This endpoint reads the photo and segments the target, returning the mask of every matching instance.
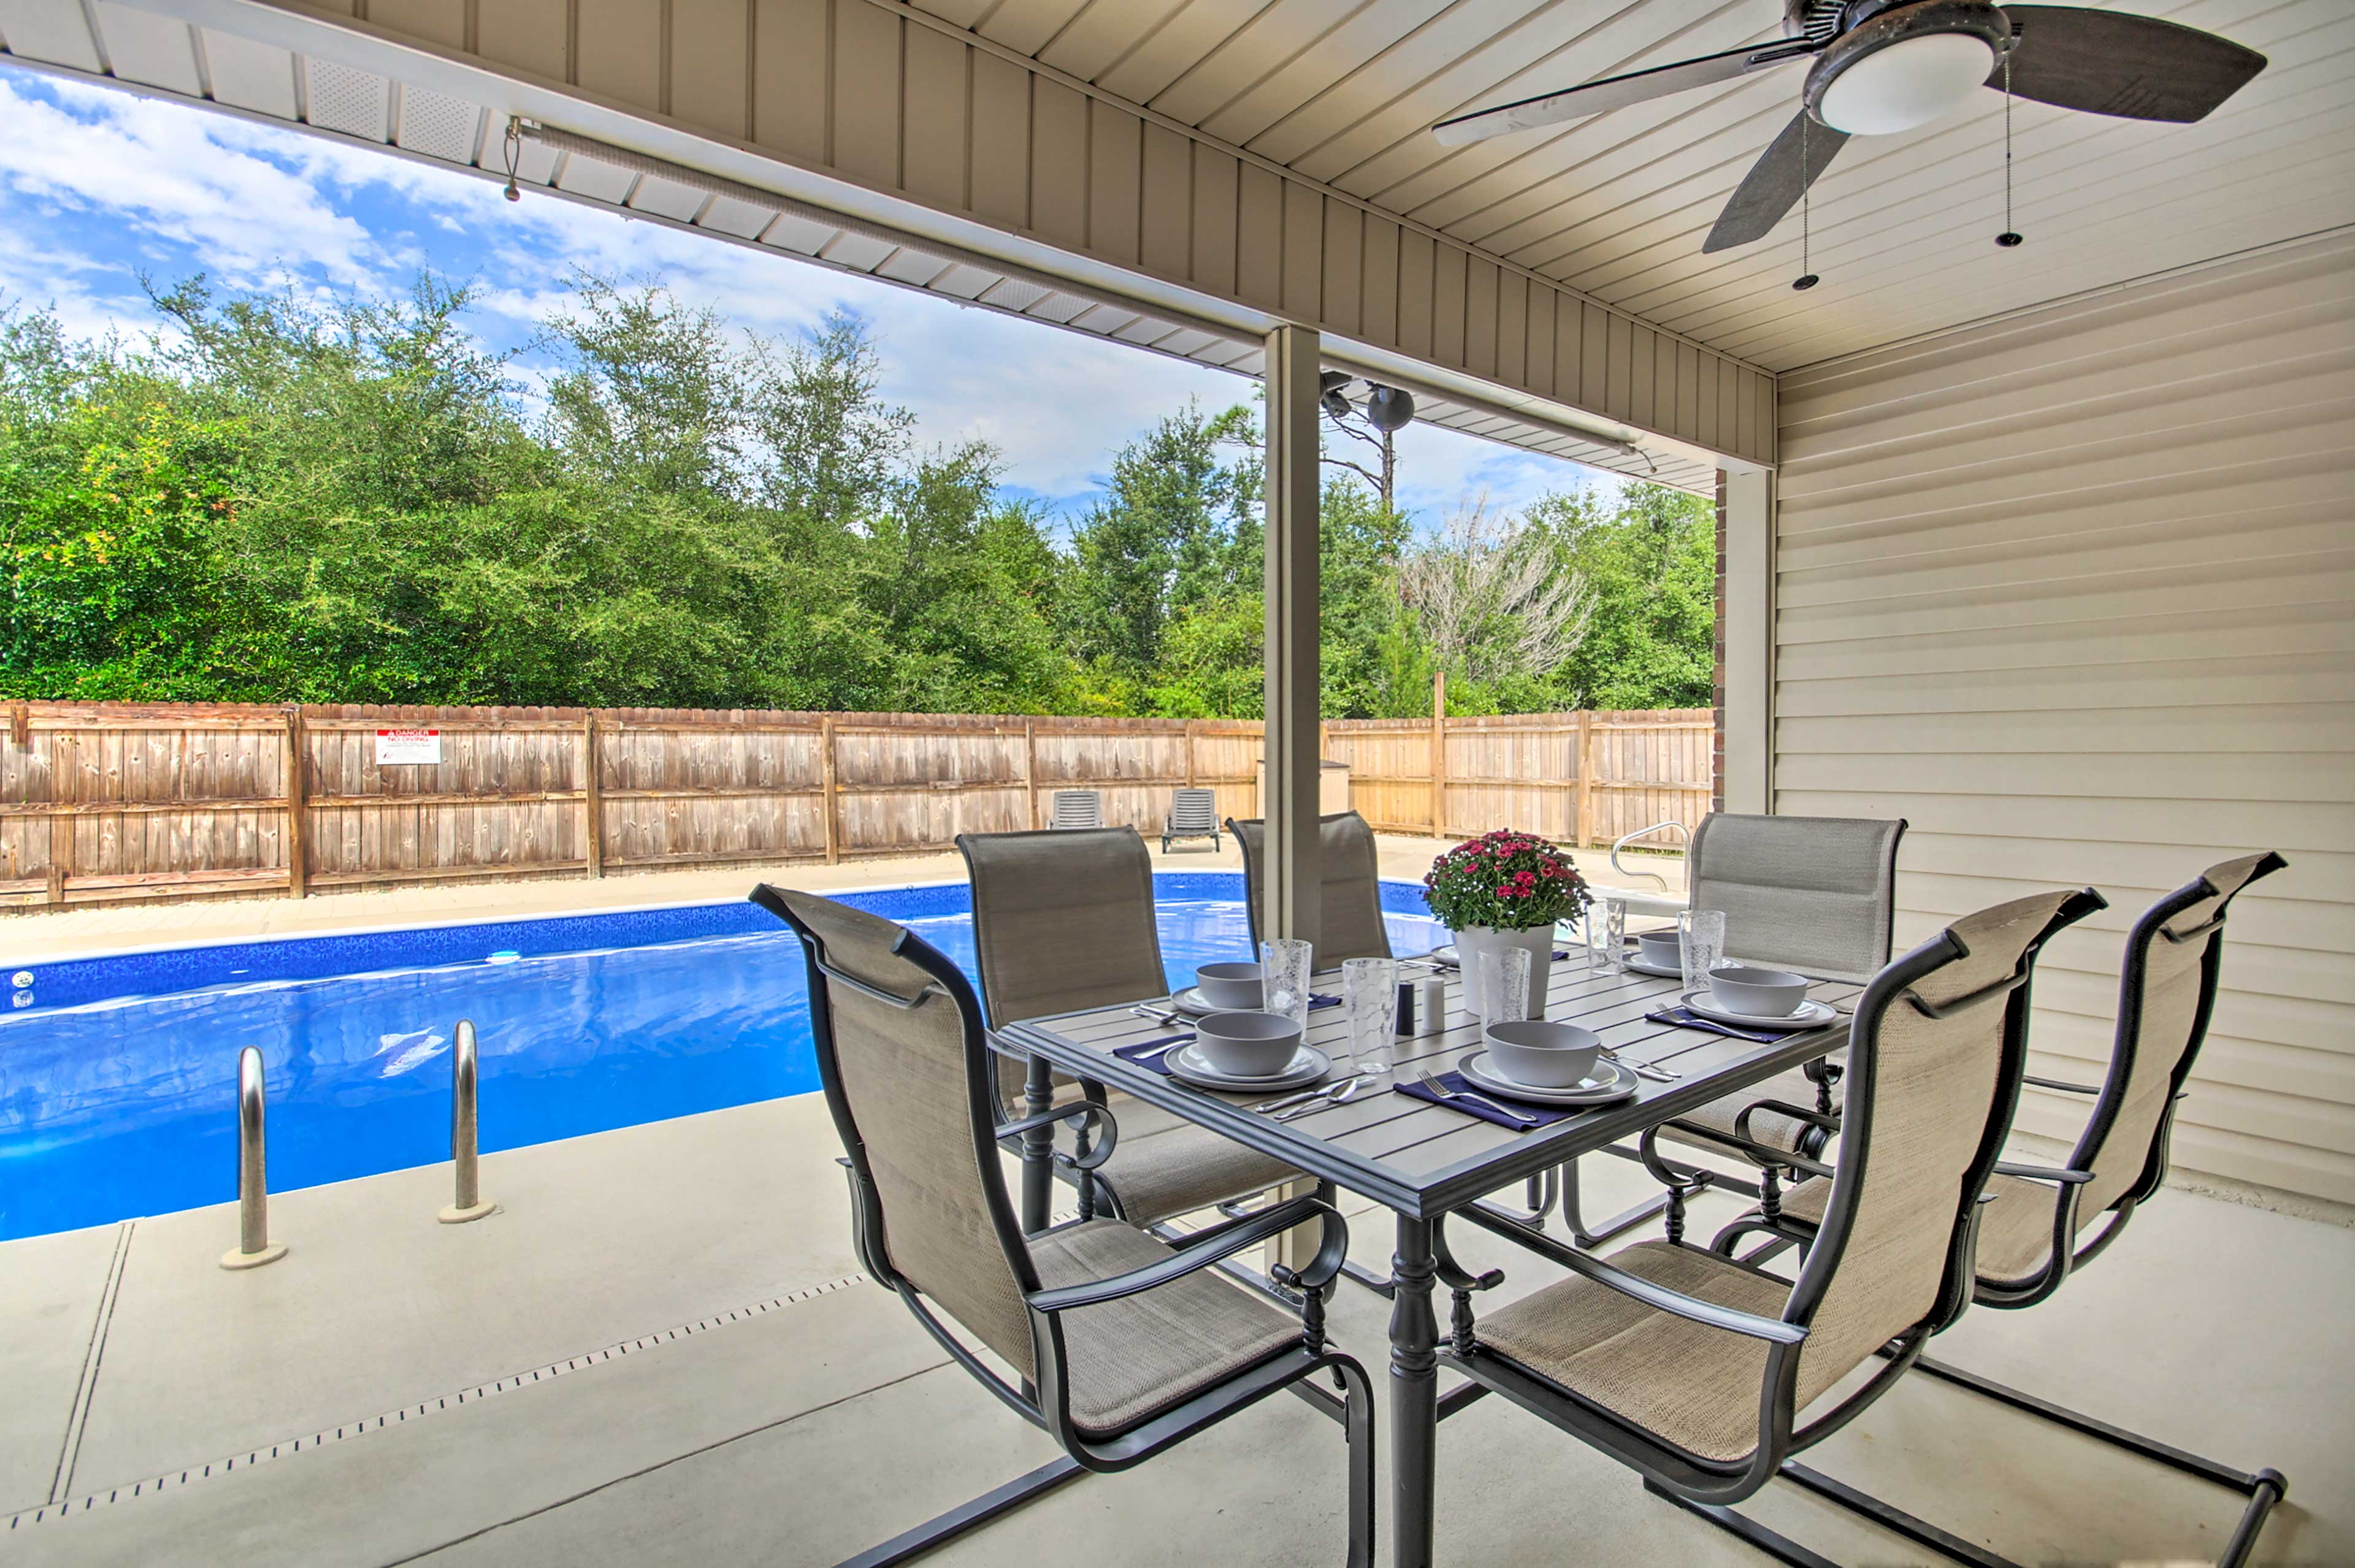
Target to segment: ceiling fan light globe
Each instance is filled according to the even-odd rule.
[[[1996,64],[1996,50],[1982,37],[1968,32],[1923,32],[1860,55],[1823,85],[1814,109],[1820,123],[1851,135],[1888,134],[1908,131],[1937,120],[1961,107],[1987,80]]]

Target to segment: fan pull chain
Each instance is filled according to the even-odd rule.
[[[1792,283],[1793,290],[1803,292],[1816,286],[1820,280],[1809,268],[1811,235],[1811,185],[1807,158],[1808,112],[1803,111],[1800,117],[1801,142],[1802,215],[1802,273]]]
[[[2011,59],[2008,50],[2003,60],[2005,218],[2004,230],[1996,237],[1996,244],[2000,248],[2016,248],[2023,242],[2023,237],[2013,229],[2013,179]]]

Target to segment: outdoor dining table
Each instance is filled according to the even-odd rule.
[[[1444,1031],[1396,1039],[1395,1067],[1378,1092],[1291,1120],[1279,1121],[1253,1107],[1287,1095],[1210,1093],[1114,1054],[1116,1048],[1172,1034],[1182,1026],[1116,1005],[1017,1023],[1001,1031],[1001,1040],[1059,1070],[1124,1092],[1391,1209],[1396,1217],[1391,1347],[1392,1508],[1387,1529],[1399,1568],[1421,1568],[1432,1561],[1437,1423],[1479,1396],[1478,1385],[1464,1383],[1444,1401],[1439,1394],[1433,1221],[1480,1199],[1821,1055],[1843,1041],[1848,1006],[1862,988],[1851,983],[1817,983],[1809,995],[1841,1010],[1837,1021],[1762,1043],[1648,1020],[1645,1015],[1676,1006],[1682,987],[1675,980],[1589,966],[1576,949],[1551,963],[1545,1017],[1592,1028],[1624,1063],[1677,1073],[1671,1082],[1643,1074],[1634,1097],[1523,1132],[1390,1089],[1424,1069],[1442,1075],[1480,1047],[1480,1025],[1463,1012],[1457,976],[1448,972]],[[1311,1011],[1306,1040],[1339,1061],[1349,1039],[1343,1008]],[[1024,1157],[1039,1160],[1046,1151],[1032,1144]],[[1167,997],[1137,1001],[1167,1009]]]

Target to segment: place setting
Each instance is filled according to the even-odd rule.
[[[1315,1087],[1312,1093],[1259,1107],[1284,1120],[1355,1098],[1390,1067],[1396,1011],[1396,964],[1387,959],[1351,959],[1341,965],[1343,996],[1322,996],[1312,990],[1313,944],[1279,940],[1263,944],[1261,963],[1219,962],[1199,967],[1196,986],[1174,995],[1171,1003],[1192,1020],[1192,1030],[1116,1047],[1114,1055],[1197,1088],[1224,1093],[1265,1093]],[[1349,1050],[1341,1063],[1305,1039],[1309,1013],[1328,1008],[1346,1008]],[[1175,1021],[1174,1016],[1140,1008],[1146,1015]]]
[[[1542,1003],[1532,1006],[1531,955],[1525,948],[1510,948],[1479,954],[1479,992],[1484,1020],[1480,1044],[1444,1073],[1422,1071],[1394,1086],[1399,1093],[1518,1130],[1533,1130],[1629,1098],[1641,1087],[1638,1069],[1616,1060],[1592,1029],[1542,1019]]]

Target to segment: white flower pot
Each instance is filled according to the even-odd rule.
[[[1478,956],[1483,953],[1518,947],[1530,953],[1529,1019],[1543,1019],[1555,938],[1551,926],[1509,931],[1476,925],[1455,931],[1455,944],[1461,964],[1463,995],[1466,1011],[1475,1020],[1486,1017]]]

